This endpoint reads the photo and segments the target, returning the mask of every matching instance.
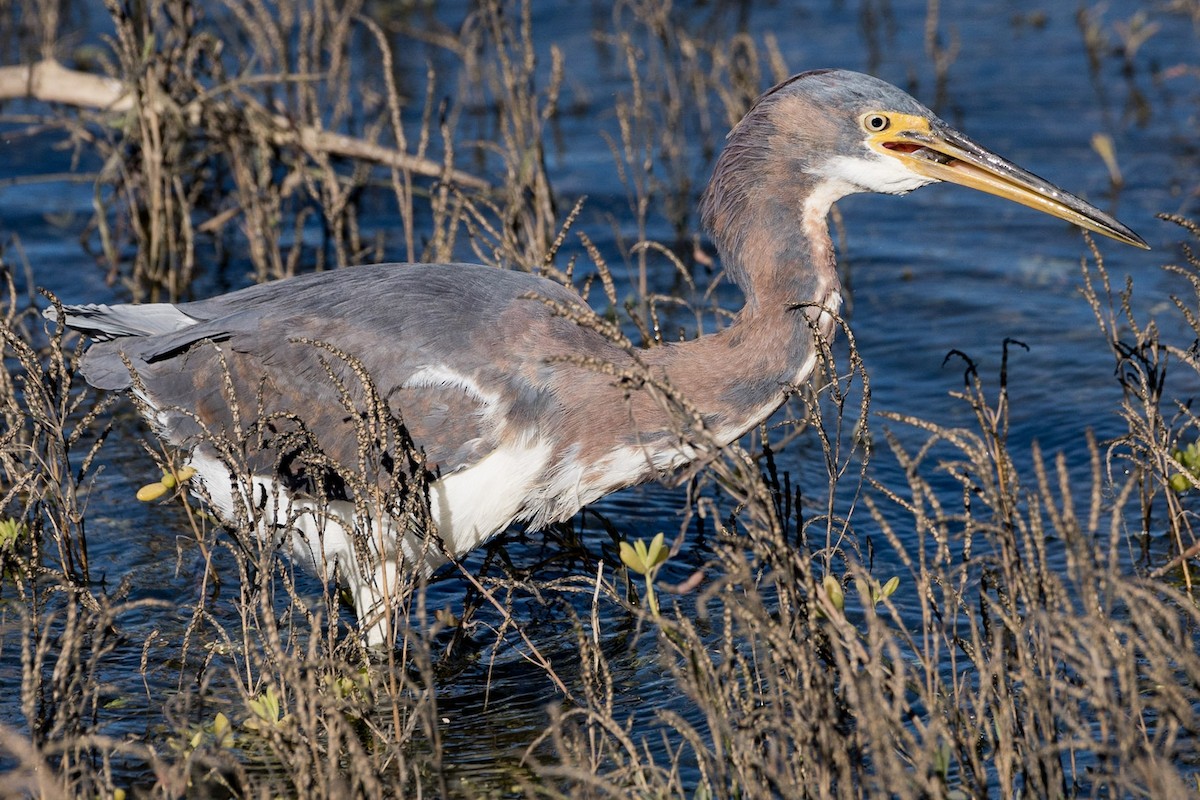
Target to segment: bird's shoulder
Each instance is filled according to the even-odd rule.
[[[470,264],[386,263],[307,274],[251,286],[244,289],[204,300],[179,304],[179,310],[198,320],[213,321],[236,316],[243,319],[252,315],[265,319],[312,313],[349,318],[358,316],[391,317],[426,316],[432,314],[483,312],[529,296],[537,296],[563,302],[583,302],[574,290],[543,277],[529,273]]]

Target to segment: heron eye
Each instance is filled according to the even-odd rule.
[[[865,115],[862,119],[862,125],[868,132],[877,133],[886,130],[890,125],[890,120],[886,115],[872,113]]]

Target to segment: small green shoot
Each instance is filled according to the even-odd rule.
[[[164,471],[160,480],[143,486],[136,492],[136,498],[142,502],[152,502],[161,498],[169,491],[173,490],[180,484],[188,481],[196,474],[196,470],[190,466],[186,466],[175,472]]]
[[[333,691],[336,697],[343,699],[361,699],[367,697],[370,690],[370,676],[367,669],[363,668],[351,675],[341,675],[329,678],[326,685]]]
[[[1193,480],[1200,480],[1200,443],[1193,442],[1184,449],[1177,449],[1172,452],[1172,456],[1190,475],[1179,473],[1173,474],[1169,479],[1169,487],[1177,493],[1185,492],[1194,487]]]
[[[0,578],[6,578],[10,575],[15,573],[16,567],[20,560],[17,555],[18,548],[30,540],[30,532],[28,526],[14,518],[0,519]]]
[[[869,596],[872,606],[876,606],[885,599],[891,597],[898,588],[900,584],[900,580],[899,576],[894,576],[881,586],[873,578],[870,582],[869,591]]]
[[[233,727],[225,713],[218,712],[210,723],[192,728],[192,733],[186,742],[172,737],[167,744],[178,753],[192,753],[207,743],[220,749],[227,749],[233,747],[235,743]]]
[[[620,558],[629,569],[645,577],[647,601],[648,606],[653,616],[658,616],[659,608],[654,587],[654,579],[659,569],[669,556],[669,549],[664,543],[664,536],[661,532],[655,535],[648,546],[643,540],[637,540],[631,545],[627,542],[620,542],[619,547]]]
[[[198,747],[206,737],[210,737],[217,748],[223,749],[232,747],[234,743],[234,737],[232,725],[224,713],[218,712],[214,718],[213,722],[197,731],[193,736],[190,743],[193,749]]]
[[[894,576],[881,585],[874,579],[856,581],[855,585],[862,600],[870,603],[873,607],[894,594],[900,585],[900,576]],[[822,588],[834,608],[840,612],[844,610],[845,602],[845,594],[840,581],[833,574],[827,574],[822,581]]]
[[[249,708],[253,716],[242,722],[242,727],[247,730],[265,736],[269,731],[283,727],[290,722],[290,715],[283,714],[279,698],[272,686],[268,686],[257,698],[249,702]]]
[[[843,611],[845,599],[843,590],[839,581],[832,575],[827,574],[823,579],[822,586],[832,605],[839,611]]]
[[[28,537],[28,526],[13,518],[0,519],[0,552],[14,553],[19,542]]]

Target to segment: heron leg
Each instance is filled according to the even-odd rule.
[[[404,605],[405,588],[401,583],[406,579],[398,564],[389,559],[385,559],[372,568],[368,577],[357,572],[350,587],[361,634],[369,650],[382,650],[393,646],[398,637],[398,609]]]

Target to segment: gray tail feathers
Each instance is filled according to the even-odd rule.
[[[113,390],[128,389],[131,385],[130,364],[137,364],[142,361],[140,352],[148,343],[142,338],[175,332],[195,325],[199,321],[170,304],[160,303],[139,305],[126,304],[113,306],[98,304],[63,306],[63,319],[59,320],[58,309],[52,306],[43,312],[45,318],[58,322],[95,340],[83,357],[80,369],[88,383],[98,388]]]
[[[132,336],[148,336],[178,331],[195,324],[198,320],[182,312],[175,305],[164,303],[136,305],[125,304],[112,306],[100,304],[70,305],[61,307],[66,317],[60,321],[68,328],[78,331],[98,341],[103,341]],[[45,317],[53,321],[58,321],[57,307],[51,306],[43,312]]]

